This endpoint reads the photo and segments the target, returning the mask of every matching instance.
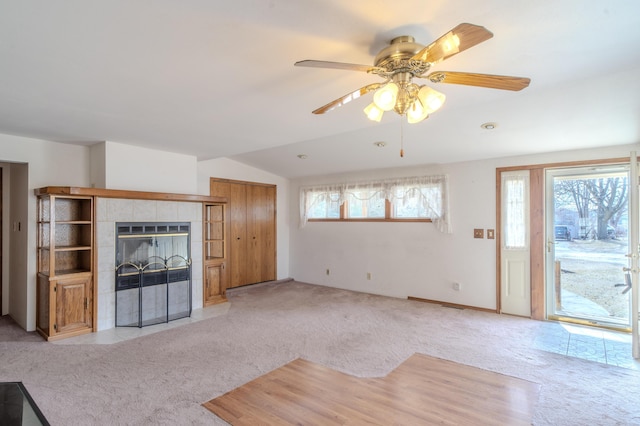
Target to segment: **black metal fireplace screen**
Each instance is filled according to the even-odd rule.
[[[141,327],[165,322],[190,316],[192,308],[191,289],[190,223],[116,223],[116,272],[115,276],[116,304],[116,326],[130,326]]]

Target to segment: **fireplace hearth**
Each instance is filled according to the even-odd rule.
[[[116,327],[140,327],[162,323],[190,316],[192,308],[191,291],[190,223],[159,222],[147,223],[116,223],[116,265],[115,270],[116,314]]]

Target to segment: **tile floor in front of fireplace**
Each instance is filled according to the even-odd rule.
[[[142,327],[117,327],[96,332],[68,338],[52,342],[52,343],[65,345],[82,344],[111,344],[143,336],[166,330],[210,318],[226,314],[230,308],[230,303],[221,303],[202,309],[194,309],[190,317],[179,319],[165,323]]]

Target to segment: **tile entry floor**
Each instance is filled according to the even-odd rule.
[[[571,324],[547,321],[542,323],[539,332],[534,341],[534,348],[541,350],[616,366],[640,371],[640,360],[635,360],[632,356],[631,334]]]

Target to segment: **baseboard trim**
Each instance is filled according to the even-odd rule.
[[[467,309],[490,313],[498,313],[497,310],[466,305],[440,301],[409,296],[406,298],[409,300],[422,302],[441,305],[443,307],[447,307],[459,309]]]
[[[292,278],[286,278],[284,279],[276,280],[272,281],[268,281],[257,283],[231,288],[226,289],[226,294],[232,294],[240,292],[247,290],[254,289],[258,287],[269,285],[286,283],[295,280]]]

